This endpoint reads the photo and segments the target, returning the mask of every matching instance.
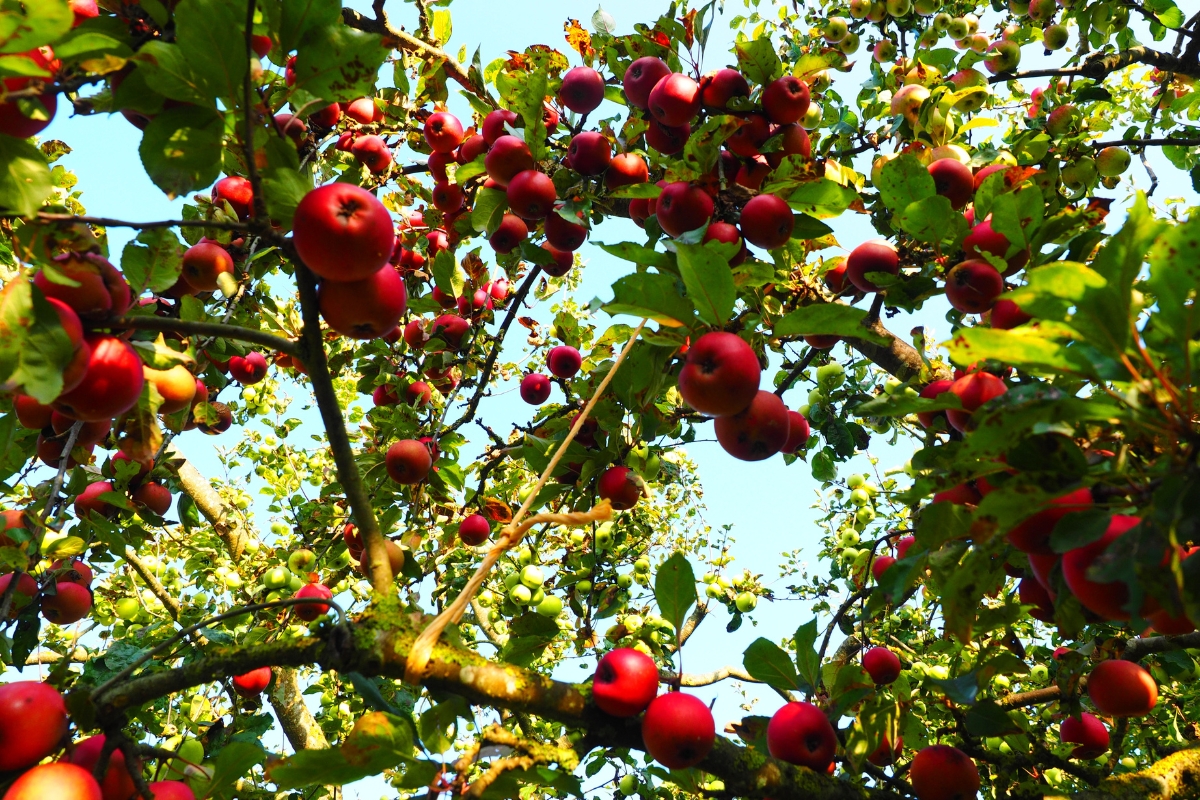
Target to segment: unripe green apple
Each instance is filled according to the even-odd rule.
[[[619,780],[619,788],[622,793],[627,795],[631,795],[637,791],[638,783],[636,776],[631,773],[627,773]]]
[[[504,575],[503,582],[506,590],[515,587],[520,581],[520,576],[518,572],[511,572]]]
[[[823,116],[823,111],[820,105],[814,102],[811,102],[806,113],[801,119],[800,123],[804,129],[809,131],[814,130],[820,127]]]
[[[537,605],[535,610],[540,615],[548,617],[554,617],[561,613],[563,606],[563,602],[559,597],[552,595],[547,595]]]
[[[529,547],[522,547],[517,553],[517,560],[519,565],[524,566],[529,565],[532,561],[532,553]]]
[[[643,557],[636,560],[633,566],[636,573],[648,573],[650,570],[650,564],[649,560]]]
[[[971,34],[969,26],[965,19],[961,18],[953,18],[947,27],[946,32],[954,41],[961,41]]]
[[[727,589],[732,588],[733,583],[731,579],[726,576],[722,575],[717,578],[717,584],[723,588]]]
[[[941,38],[942,32],[935,27],[931,26],[923,31],[918,39],[918,46],[926,48],[931,48],[935,47]]]
[[[850,32],[838,43],[838,47],[843,53],[848,55],[856,53],[860,48],[861,44],[861,40],[858,34]]]
[[[951,15],[945,12],[939,12],[934,17],[932,23],[933,28],[940,32],[944,32],[948,31],[953,19]]]
[[[874,22],[882,22],[887,15],[886,4],[881,0],[873,0],[871,9],[867,16],[867,20]]]
[[[586,541],[586,534],[581,530],[578,529],[571,532],[570,537],[570,542],[573,547],[581,547]]]
[[[1028,14],[1031,19],[1038,22],[1045,22],[1051,19],[1057,11],[1057,4],[1056,0],[1031,0],[1028,4]]]
[[[542,586],[545,580],[544,574],[541,568],[535,565],[527,565],[520,571],[520,582],[532,590]]]
[[[1096,165],[1098,173],[1104,177],[1115,177],[1121,175],[1129,168],[1131,161],[1131,156],[1129,152],[1119,147],[1109,146],[1100,150],[1096,157]]]
[[[594,546],[597,551],[603,551],[609,549],[613,542],[613,536],[610,530],[605,530],[601,529],[596,532],[594,536]]]
[[[941,0],[916,0],[914,4],[914,8],[917,14],[928,17],[937,13],[941,5]]]
[[[709,598],[718,599],[724,596],[725,590],[717,583],[707,585],[706,590],[706,594]]]
[[[846,486],[852,490],[861,487],[865,482],[865,477],[861,474],[857,473],[853,473],[846,478]]]
[[[514,603],[518,605],[526,605],[532,600],[532,592],[529,587],[522,584],[518,584],[509,589],[508,598]]]
[[[711,584],[717,582],[717,575],[711,572],[707,572],[702,578],[702,582],[706,584]]]
[[[1027,15],[1029,11],[1030,1],[1028,0],[1009,0],[1009,10],[1013,15],[1018,16]]]
[[[911,0],[886,0],[885,6],[889,15],[893,17],[903,17],[908,15],[912,9],[912,4]]]
[[[618,588],[627,589],[633,585],[633,578],[631,574],[627,573],[618,576],[617,581]]]
[[[299,574],[306,574],[316,569],[317,561],[317,555],[310,550],[301,548],[295,551],[290,554],[288,560],[288,568],[293,572]]]
[[[1125,756],[1120,759],[1120,765],[1127,769],[1134,769],[1137,767],[1137,763],[1136,759],[1130,756]]]
[[[496,598],[495,593],[488,589],[486,589],[477,594],[477,599],[480,605],[486,608],[490,608],[495,602]]]
[[[1085,189],[1095,182],[1097,175],[1097,169],[1094,159],[1085,156],[1076,159],[1063,167],[1060,173],[1064,186],[1074,191]]]
[[[862,540],[858,532],[851,529],[847,529],[839,534],[838,541],[839,545],[843,547],[852,547],[858,544]]]
[[[626,629],[631,633],[635,633],[641,629],[644,623],[643,619],[640,615],[634,614],[624,616],[623,623]]]
[[[136,619],[141,610],[141,604],[136,598],[120,598],[114,605],[114,609],[117,617],[122,620],[129,621]]]
[[[1043,30],[1043,43],[1046,50],[1055,51],[1065,47],[1069,39],[1069,32],[1066,26],[1058,23],[1046,26]]]
[[[879,40],[875,47],[872,54],[877,63],[884,64],[894,62],[898,53],[896,43],[889,39]]]
[[[838,362],[831,362],[817,368],[816,375],[818,386],[826,391],[830,391],[839,387],[844,383],[845,377],[845,371],[843,366]]]
[[[747,613],[755,608],[757,604],[757,596],[750,592],[742,592],[735,597],[735,605],[738,610],[744,613]]]
[[[867,18],[872,8],[872,0],[850,0],[849,7],[849,12],[852,18],[860,20]]]
[[[864,506],[857,509],[855,513],[855,519],[858,524],[864,526],[873,521],[876,517],[876,513],[873,507],[868,506]]]
[[[1049,671],[1047,666],[1043,664],[1036,664],[1030,670],[1030,680],[1039,683],[1045,683],[1049,678]]]
[[[262,581],[265,588],[272,589],[280,589],[285,587],[289,584],[291,577],[291,573],[286,567],[275,567],[264,574]]]
[[[847,21],[843,18],[839,17],[831,17],[826,23],[823,32],[824,38],[829,42],[835,44],[842,41],[849,32]]]
[[[581,580],[575,583],[575,588],[576,592],[582,595],[590,594],[593,588],[593,583],[589,580]]]
[[[815,405],[819,405],[826,402],[826,398],[822,391],[818,388],[810,390],[807,399],[810,406]]]

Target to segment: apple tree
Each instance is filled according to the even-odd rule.
[[[342,785],[376,774],[403,796],[564,797],[583,795],[752,798],[1196,797],[1200,783],[1200,473],[1196,373],[1200,368],[1200,218],[1176,196],[1200,184],[1200,16],[1175,0],[840,0],[671,4],[661,16],[632,21],[563,7],[565,42],[519,46],[488,64],[453,46],[450,2],[373,2],[368,13],[327,0],[15,0],[0,4],[0,281],[0,505],[0,787],[6,800],[334,797]],[[820,488],[821,549],[812,565],[781,555],[788,596],[809,610],[797,627],[761,576],[731,568],[738,546],[703,522],[702,476],[686,447],[713,436],[732,462],[765,460]],[[124,116],[147,175],[183,212],[152,221],[91,217],[50,122],[66,114]],[[759,638],[715,673],[684,672],[681,657],[699,626],[737,628],[749,619],[789,635]],[[690,689],[728,681],[763,689],[762,714],[721,721]],[[587,241],[612,269],[611,300],[589,300],[580,290]],[[213,443],[224,476],[204,476],[187,456]],[[856,472],[871,445],[908,461]],[[515,387],[525,411],[496,415],[492,397]],[[587,662],[582,683],[561,667]],[[118,254],[109,236],[133,233]]]

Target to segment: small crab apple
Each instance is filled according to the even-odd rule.
[[[769,752],[773,757],[790,763],[808,767],[819,772],[825,771],[832,762],[838,745],[837,736],[827,716],[815,706],[806,702],[789,702],[778,710],[772,717],[767,727],[767,743]]]
[[[231,377],[243,385],[252,385],[261,382],[266,376],[268,365],[264,355],[256,351],[252,351],[243,356],[233,355],[229,360],[229,372]]]
[[[650,119],[645,134],[646,145],[664,155],[675,155],[682,151],[691,134],[691,128],[689,124],[678,126],[669,126],[661,124],[656,119]]]
[[[772,392],[759,390],[747,408],[737,414],[717,417],[714,425],[717,441],[725,451],[736,458],[747,461],[756,461],[768,458],[781,450],[788,439],[790,422],[787,409],[782,400]]]
[[[49,798],[61,798],[65,800],[110,800],[102,792],[101,788],[89,770],[63,760],[39,765],[19,776],[8,788],[4,796],[4,800],[45,800]]]
[[[627,510],[634,507],[643,494],[643,484],[641,479],[632,469],[622,466],[614,466],[605,471],[597,481],[597,492],[601,498],[609,500],[616,511]]]
[[[563,277],[569,272],[574,263],[574,256],[573,252],[560,250],[552,246],[550,243],[546,242],[540,246],[549,253],[553,260],[553,264],[548,264],[542,267],[543,272],[553,277]]]
[[[481,128],[481,135],[488,146],[492,145],[500,137],[507,134],[506,125],[513,128],[520,117],[516,112],[501,108],[490,111],[484,119]]]
[[[218,287],[218,276],[223,273],[232,275],[234,271],[234,261],[226,249],[216,244],[203,241],[187,249],[182,260],[182,276],[192,288],[198,292],[215,291]]]
[[[655,57],[644,57],[634,60],[627,69],[623,79],[623,84],[627,100],[635,107],[643,109],[648,108],[650,93],[660,80],[671,74],[670,68],[663,60]]]
[[[672,73],[659,81],[650,92],[648,103],[648,109],[655,119],[666,126],[679,126],[690,123],[699,111],[701,103],[699,85],[690,77],[681,73]]]
[[[145,481],[131,495],[134,503],[147,509],[160,516],[165,515],[171,506],[172,496],[168,488],[156,481]]]
[[[899,677],[901,670],[901,662],[894,652],[885,647],[873,647],[863,655],[863,667],[877,685],[884,685],[891,684]]]
[[[434,186],[432,193],[433,205],[439,210],[448,214],[456,212],[464,206],[464,194],[459,184],[439,183]]]
[[[807,112],[810,102],[810,89],[806,83],[795,76],[786,75],[773,81],[764,88],[762,98],[763,109],[774,124],[784,124],[798,122]]]
[[[371,97],[361,97],[352,101],[344,107],[345,115],[352,120],[362,125],[377,123],[383,120],[383,112]]]
[[[599,106],[604,97],[604,79],[598,72],[590,67],[580,66],[569,70],[563,77],[558,96],[559,102],[568,109],[580,114],[588,114]]]
[[[712,241],[738,245],[738,251],[729,261],[730,267],[737,266],[745,261],[749,254],[743,242],[741,232],[735,225],[719,221],[715,221],[710,223],[706,229],[702,242],[706,243]]]
[[[985,260],[968,260],[957,265],[947,274],[945,290],[947,299],[954,308],[964,313],[972,314],[980,314],[989,310],[1003,291],[1004,287],[1003,277],[998,270]]]
[[[601,133],[590,131],[584,131],[574,136],[568,148],[567,161],[569,167],[580,174],[587,176],[600,175],[608,169],[612,158],[611,146],[607,138]]]
[[[760,149],[771,136],[770,122],[764,114],[752,113],[744,118],[741,124],[726,141],[726,147],[732,152],[744,157],[753,159],[760,154]]]
[[[391,151],[383,137],[374,134],[357,137],[351,147],[350,153],[374,175],[379,175],[387,172],[393,162]]]
[[[750,199],[743,208],[740,218],[740,227],[746,240],[758,247],[768,250],[780,248],[789,241],[794,225],[794,214],[786,201],[774,195],[768,194],[760,194]]]
[[[547,368],[556,378],[571,379],[579,370],[582,364],[582,357],[578,349],[565,345],[553,347],[547,354]]]
[[[632,648],[616,648],[600,658],[593,679],[592,694],[594,702],[602,711],[612,716],[626,718],[636,716],[646,709],[657,694],[659,678],[658,669],[652,657]]]
[[[761,368],[756,354],[749,344],[735,334],[718,331],[705,334],[695,341],[688,350],[678,380],[678,389],[685,402],[701,413],[716,416],[735,414],[747,408],[756,397],[761,378]]]
[[[416,439],[404,439],[391,444],[385,456],[385,464],[387,473],[394,481],[403,485],[410,485],[419,483],[425,479],[432,467],[432,457],[428,448]]]
[[[461,123],[456,116],[447,112],[436,112],[428,117],[424,125],[423,131],[425,140],[434,152],[449,153],[460,145],[464,137],[464,131]]]
[[[707,705],[694,695],[677,692],[671,692],[654,698],[647,708],[641,727],[643,741],[649,754],[658,762],[671,769],[685,769],[697,764],[707,756],[715,741],[715,721]]]
[[[465,544],[471,546],[478,546],[487,541],[490,536],[491,526],[486,517],[480,514],[473,514],[464,518],[459,526],[459,538]]]
[[[811,430],[807,419],[797,411],[789,410],[789,435],[782,449],[785,454],[792,454],[804,447],[810,436]]]

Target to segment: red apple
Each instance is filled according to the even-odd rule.
[[[123,315],[131,306],[131,291],[122,273],[105,258],[91,253],[67,253],[54,258],[55,269],[79,285],[71,286],[53,282],[40,269],[34,276],[34,283],[48,299],[52,298],[62,301],[82,318],[116,316]]]
[[[76,439],[77,446],[87,446],[102,443],[112,429],[111,420],[105,419],[100,421],[86,422],[81,426]],[[65,435],[78,420],[58,411],[52,411],[50,424],[56,435]],[[121,457],[122,453],[118,452],[117,456]]]
[[[301,620],[311,622],[330,610],[330,606],[323,603],[307,603],[293,606],[293,614]],[[298,599],[314,598],[327,600],[333,597],[332,591],[323,584],[309,582],[296,591],[294,597]]]
[[[72,624],[88,616],[93,604],[92,593],[88,588],[75,583],[63,582],[43,591],[41,603],[41,615],[51,623],[62,625]]]
[[[159,482],[153,481],[148,481],[139,486],[132,494],[133,501],[139,506],[143,506],[159,516],[165,515],[171,506],[172,496],[169,490]]]
[[[898,736],[894,748],[890,742],[886,733],[879,745],[868,755],[867,760],[872,764],[879,767],[887,766],[893,764],[903,750],[903,738]]]
[[[574,252],[587,240],[588,228],[582,222],[582,212],[577,212],[574,217],[581,222],[573,222],[564,217],[560,207],[547,216],[544,227],[547,243],[556,250],[567,252]]]
[[[993,230],[989,219],[975,225],[971,232],[963,241],[963,254],[966,259],[986,259],[983,253],[987,253],[1004,260],[1011,245],[1006,236]],[[1006,277],[1017,272],[1028,262],[1030,255],[1028,248],[1017,252],[1005,260],[1008,266],[1004,273]]]
[[[192,289],[198,292],[215,291],[218,287],[217,277],[223,273],[232,275],[234,271],[234,261],[226,249],[214,243],[202,241],[188,249],[183,256],[182,267],[182,277]]]
[[[490,536],[491,527],[486,517],[480,514],[473,514],[464,518],[459,527],[459,539],[468,546],[478,546],[487,541]]]
[[[266,376],[268,365],[264,355],[256,351],[252,351],[243,356],[233,355],[229,361],[229,372],[231,377],[242,385],[253,385],[262,381]]]
[[[1052,623],[1054,619],[1054,600],[1050,593],[1034,575],[1022,577],[1018,586],[1018,599],[1021,604],[1034,606],[1029,613],[1032,618],[1048,623]]]
[[[221,205],[227,201],[238,218],[243,220],[248,219],[253,209],[253,190],[251,182],[246,178],[239,176],[228,176],[217,181],[213,188],[212,197],[213,204]]]
[[[612,158],[605,173],[605,186],[610,191],[622,186],[646,183],[649,179],[648,166],[643,158],[633,153],[621,153]]]
[[[745,246],[739,229],[734,224],[718,221],[713,221],[707,226],[702,242],[717,241],[729,244],[739,244],[738,253],[728,260],[731,267],[741,265],[749,256],[749,252]]]
[[[119,416],[133,408],[141,394],[145,379],[141,361],[131,346],[123,340],[109,336],[98,335],[88,338],[87,343],[91,348],[85,375],[74,389],[60,396],[53,404],[54,408],[78,420],[97,422]]]
[[[76,27],[88,19],[98,17],[99,11],[96,0],[70,0],[69,4],[74,16],[73,27]]]
[[[432,191],[433,206],[445,213],[453,213],[461,209],[464,204],[464,194],[459,184],[436,183]]]
[[[684,366],[678,378],[678,389],[685,402],[701,413],[716,416],[736,414],[747,408],[756,397],[761,377],[761,370],[757,356],[749,344],[734,334],[723,332],[709,332],[697,339],[687,351]]]
[[[13,408],[15,416],[22,427],[33,430],[40,430],[50,425],[52,410],[50,406],[41,404],[35,399],[26,395],[18,394],[13,397]]]
[[[352,120],[362,125],[366,125],[382,121],[383,113],[371,97],[362,97],[350,102],[344,109],[346,116]]]
[[[329,129],[334,127],[340,120],[342,116],[342,109],[339,103],[335,102],[317,110],[309,115],[308,120],[311,124],[319,128]]]
[[[990,317],[990,323],[992,328],[1008,330],[1019,326],[1034,319],[1031,315],[1025,313],[1014,301],[1001,297],[992,306]]]
[[[810,426],[807,420],[803,415],[796,411],[789,410],[789,432],[788,437],[782,449],[784,454],[793,454],[806,445],[810,435]]]
[[[988,262],[981,260],[967,260],[953,267],[947,275],[945,290],[947,299],[954,308],[964,313],[980,314],[989,310],[1003,291],[1004,283],[1001,273]]]
[[[423,131],[425,140],[434,152],[449,153],[459,146],[464,137],[464,132],[461,122],[453,115],[447,112],[437,112],[429,116],[425,122]]]
[[[389,212],[376,197],[364,189],[347,183],[334,183],[319,187],[307,193],[297,206],[293,226],[293,239],[298,254],[313,272],[328,280],[349,282],[367,278],[386,264],[394,249],[395,237]]]
[[[528,238],[529,231],[527,225],[523,219],[515,214],[505,213],[502,217],[501,221],[495,232],[489,238],[489,243],[498,254],[506,254],[510,253],[519,246],[521,242]]]
[[[386,142],[382,137],[372,134],[357,137],[351,146],[350,153],[374,175],[379,175],[387,172],[393,162],[391,151]]]
[[[523,378],[520,385],[520,396],[527,403],[533,405],[540,405],[548,399],[551,393],[552,385],[548,377],[540,373],[530,373]]]
[[[56,114],[58,94],[53,91],[46,91],[30,101],[42,105],[38,118],[27,116],[16,101],[0,103],[0,132],[19,139],[24,139],[39,134],[49,126]],[[22,54],[32,60],[39,69],[53,72],[53,52],[47,47],[31,50]],[[34,81],[50,81],[50,77],[9,77],[3,79],[4,89],[9,93],[29,88]]]
[[[475,134],[465,139],[458,149],[456,159],[458,163],[464,165],[472,162],[480,156],[484,155],[487,151],[490,145],[486,138],[478,134]]]
[[[892,245],[884,240],[873,240],[858,245],[848,256],[846,262],[846,276],[855,287],[864,292],[879,292],[881,288],[866,276],[870,273],[883,273],[894,275],[899,273],[899,254]]]
[[[771,174],[772,169],[764,157],[760,155],[740,167],[735,177],[735,183],[757,192],[761,187],[767,176]]]
[[[1069,513],[1086,510],[1092,506],[1093,498],[1089,488],[1081,488],[1054,498],[1048,501],[1036,512],[1008,531],[1006,536],[1010,544],[1017,549],[1030,554],[1054,556],[1054,551],[1050,545],[1050,537],[1057,523]]]
[[[643,494],[643,485],[639,476],[630,468],[622,466],[614,466],[606,470],[597,481],[597,491],[600,497],[610,501],[614,510],[627,510],[634,507]]]
[[[962,409],[947,409],[946,414],[950,425],[958,430],[965,432],[969,426],[972,414],[980,407],[989,401],[1007,392],[1007,387],[1000,378],[985,372],[975,372],[958,379],[948,389],[960,399]]]
[[[660,226],[669,236],[678,236],[703,227],[713,215],[714,207],[712,197],[702,189],[687,182],[676,182],[665,187],[657,200],[656,215]]]
[[[772,757],[794,764],[805,766],[819,772],[824,772],[832,762],[838,745],[837,737],[832,725],[824,713],[809,702],[789,702],[778,710],[772,717],[767,727],[767,746]]]
[[[501,135],[492,145],[485,159],[485,163],[488,176],[501,187],[505,187],[518,173],[536,168],[528,144],[512,135]]]
[[[679,126],[690,123],[699,111],[701,103],[699,85],[690,77],[681,73],[672,73],[659,81],[650,92],[648,100],[648,109],[655,119],[665,126]]]
[[[704,107],[715,109],[725,109],[733,98],[738,97],[749,98],[750,90],[747,80],[738,70],[724,68],[704,75],[701,79],[700,84],[701,101]]]
[[[750,199],[741,212],[740,223],[741,230],[747,241],[756,246],[768,250],[777,249],[784,246],[790,239],[794,224],[793,213],[787,202],[774,195],[760,194]]]
[[[1102,583],[1089,577],[1088,573],[1093,564],[1100,559],[1112,543],[1140,523],[1140,518],[1126,515],[1113,515],[1105,533],[1100,539],[1082,547],[1067,551],[1062,558],[1062,569],[1064,580],[1071,591],[1084,607],[1107,620],[1128,620],[1131,613],[1125,608],[1129,601],[1129,589],[1123,582],[1117,581]],[[1143,606],[1142,613],[1150,613],[1150,609]]]
[[[307,125],[303,120],[291,114],[285,113],[275,114],[272,121],[275,129],[279,135],[288,137],[298,146],[302,143],[308,132]]]
[[[446,314],[438,317],[434,320],[431,337],[439,337],[447,343],[451,349],[457,350],[461,347],[464,337],[470,328],[470,323],[465,319],[459,316],[451,314]]]
[[[547,242],[541,245],[541,248],[547,251],[553,259],[554,263],[546,265],[542,267],[543,272],[553,277],[563,277],[569,272],[574,263],[574,255],[572,251],[565,251],[557,249]]]
[[[644,135],[647,145],[663,155],[674,155],[681,152],[689,139],[691,132],[691,125],[671,126],[663,125],[653,118],[647,121],[648,126]]]
[[[17,584],[13,592],[8,613],[8,619],[16,619],[20,611],[38,598],[39,588],[36,581],[26,573],[21,573],[17,579]],[[0,575],[0,597],[3,597],[13,579],[13,573]],[[0,721],[3,717],[3,711],[0,707]],[[0,744],[5,740],[0,732]],[[0,706],[4,704],[0,695]]]
[[[103,800],[131,800],[136,790],[122,750],[115,749],[111,753],[108,768],[100,784]],[[74,746],[69,759],[72,764],[91,771],[99,761],[107,737],[102,734],[81,741]]]
[[[58,800],[110,800],[102,794],[100,786],[88,770],[68,762],[52,762],[35,767],[22,775],[8,788],[3,800],[47,800],[52,797]]]
[[[633,717],[645,710],[656,697],[659,679],[657,666],[650,656],[632,648],[616,648],[601,657],[593,678],[592,695],[596,706],[611,716],[624,718]]]
[[[810,104],[810,89],[805,82],[793,76],[785,75],[773,81],[764,88],[762,98],[763,109],[775,124],[784,124],[797,122],[805,116]]]
[[[544,219],[552,212],[557,191],[550,177],[534,169],[528,169],[518,173],[509,181],[506,191],[509,206],[513,213],[526,220]]]
[[[1087,712],[1080,712],[1079,716],[1070,716],[1063,720],[1060,726],[1060,733],[1062,742],[1080,745],[1072,751],[1071,757],[1077,759],[1094,759],[1108,751],[1110,744],[1110,736],[1107,728],[1098,718]]]
[[[547,355],[547,368],[556,378],[571,379],[579,370],[582,364],[582,357],[578,350],[573,347],[563,345],[552,348]]]
[[[709,753],[715,740],[715,723],[709,708],[696,696],[679,692],[672,692],[655,697],[647,708],[641,727],[643,741],[647,751],[657,762],[671,769],[685,769],[700,763]]]
[[[1157,702],[1158,688],[1154,679],[1146,669],[1131,661],[1110,659],[1097,664],[1088,676],[1087,683],[1088,696],[1102,713],[1116,717],[1144,716],[1154,708]]]
[[[385,456],[386,469],[392,480],[403,485],[417,484],[424,480],[432,467],[432,459],[429,449],[419,441],[414,439],[406,439],[392,443]]]
[[[480,129],[485,143],[489,145],[495,144],[497,139],[507,134],[504,126],[516,127],[517,122],[521,117],[514,111],[510,111],[506,108],[499,108],[488,112],[487,116],[483,118],[483,125]]]
[[[741,156],[753,159],[760,154],[760,149],[771,136],[771,129],[770,122],[764,114],[753,113],[746,116],[742,123],[726,141],[726,147],[731,151]]]
[[[568,149],[567,162],[569,167],[580,174],[587,176],[593,176],[603,174],[608,168],[612,159],[611,145],[603,135],[597,132],[585,131],[574,136]]]
[[[945,392],[949,391],[954,381],[947,379],[939,379],[931,382],[922,389],[920,393],[920,398],[931,399],[935,398]],[[935,412],[918,412],[917,416],[919,421],[922,426],[928,428],[933,425],[937,417],[944,416],[944,412],[937,411]]]
[[[405,400],[411,406],[415,406],[422,407],[428,405],[432,399],[432,389],[425,381],[413,381],[407,388],[405,394]]]
[[[978,770],[971,758],[958,749],[948,745],[932,745],[923,749],[914,757],[910,770],[909,778],[918,800],[968,800],[977,796],[980,784]]]
[[[360,281],[350,282],[323,281],[318,290],[318,299],[321,315],[332,329],[345,336],[358,339],[370,339],[377,338],[395,328],[404,314],[407,306],[407,296],[404,283],[396,271],[390,268],[378,270],[374,275]]]
[[[929,174],[933,177],[936,189],[936,193],[949,199],[953,208],[957,210],[961,209],[972,200],[974,193],[974,178],[969,167],[954,158],[944,158],[933,162],[928,167]]]
[[[79,559],[59,560],[52,562],[49,572],[57,583],[75,583],[86,588],[90,588],[94,575],[90,567]]]
[[[899,676],[901,672],[901,662],[894,652],[885,647],[873,647],[863,655],[863,666],[876,685],[887,685],[893,683]]]
[[[196,800],[195,794],[187,784],[181,781],[158,781],[149,783],[148,787],[154,795],[155,800]]]
[[[898,559],[904,559],[909,549],[915,542],[915,537],[911,536],[906,536],[896,541],[896,551]]]
[[[781,450],[789,437],[789,422],[788,411],[782,400],[772,392],[760,390],[746,409],[734,415],[717,417],[714,426],[717,440],[725,451],[736,458],[746,461],[756,461],[768,458]]]
[[[569,70],[563,77],[561,87],[558,93],[558,100],[565,107],[579,114],[588,114],[599,106],[604,97],[604,80],[598,72],[590,67],[580,66]]]
[[[50,685],[36,681],[15,681],[0,685],[0,772],[13,772],[25,769],[44,759],[58,748],[68,729],[68,719],[64,701],[59,691]]]
[[[806,159],[811,158],[811,139],[807,131],[799,123],[789,123],[778,128],[775,133],[782,136],[781,149],[773,153],[767,153],[768,165],[777,166],[782,162],[783,157],[791,155],[799,155]]]
[[[243,697],[254,697],[260,695],[268,686],[272,677],[272,669],[268,665],[246,673],[233,676],[232,683],[235,691]]]
[[[660,80],[671,74],[670,69],[664,61],[655,57],[641,57],[632,62],[625,72],[623,83],[626,97],[630,104],[638,108],[647,109],[649,105],[649,97],[651,92]]]
[[[871,572],[872,576],[876,582],[880,582],[887,571],[896,561],[894,557],[887,555],[875,556],[871,563]]]

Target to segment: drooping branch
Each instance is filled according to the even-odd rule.
[[[1102,53],[1091,56],[1079,67],[1055,69],[1041,69],[997,74],[989,79],[990,84],[1035,77],[1081,77],[1102,80],[1109,75],[1132,64],[1139,63],[1155,67],[1162,71],[1193,77],[1200,77],[1200,61],[1158,51],[1142,46],[1137,46],[1118,52]]]
[[[130,329],[158,331],[192,335],[219,337],[255,344],[289,355],[299,355],[299,349],[296,342],[264,331],[221,323],[200,322],[153,316],[124,317],[107,323],[102,326],[114,329]]]
[[[300,356],[307,368],[341,486],[349,503],[370,560],[371,568],[370,580],[374,591],[385,595],[393,589],[394,581],[383,535],[380,529],[368,494],[362,482],[329,369],[323,344],[315,277],[293,251],[290,255],[293,263],[300,297],[303,326]]]
[[[416,54],[442,66],[447,76],[459,84],[473,95],[495,109],[496,103],[483,86],[477,85],[472,79],[468,70],[444,50],[390,24],[386,17],[371,19],[351,8],[342,8],[342,17],[344,24],[353,28],[391,38],[399,49]]]

